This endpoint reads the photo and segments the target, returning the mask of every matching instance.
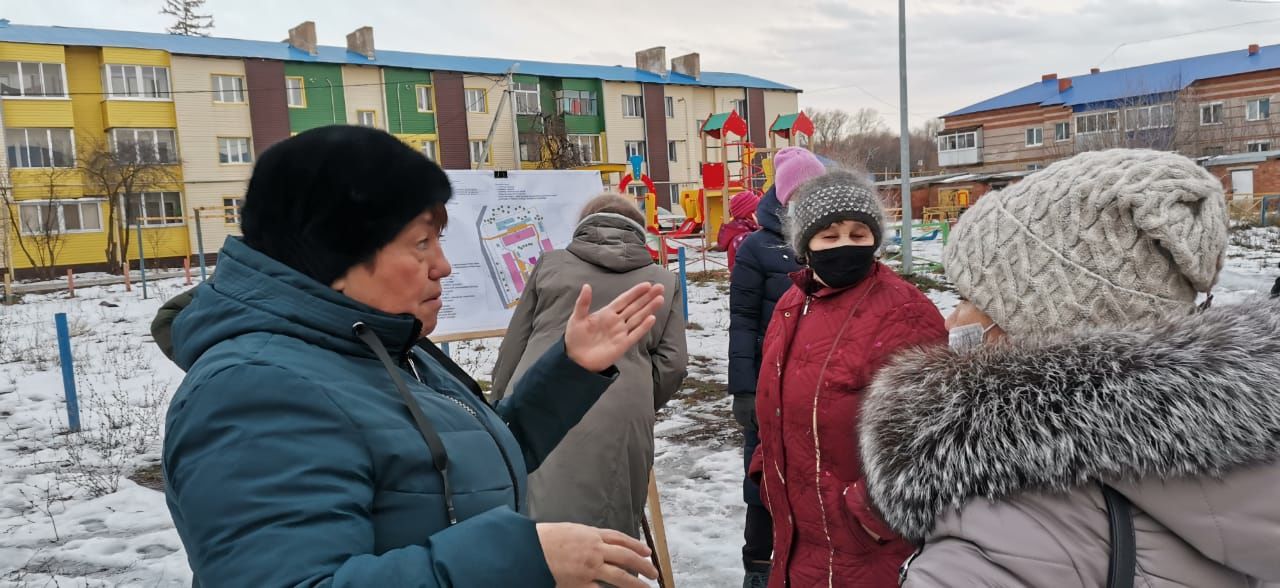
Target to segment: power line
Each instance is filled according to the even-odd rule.
[[[1184,37],[1209,32],[1214,32],[1244,26],[1280,22],[1280,18],[1267,19],[1243,22],[1170,35],[1161,37],[1121,43],[1114,48],[1100,61],[1095,66],[1100,67],[1104,64],[1122,48],[1132,45]],[[1228,0],[1235,2],[1270,4],[1280,4],[1280,2],[1268,2],[1261,0]]]

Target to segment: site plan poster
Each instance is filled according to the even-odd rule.
[[[438,326],[431,336],[438,341],[472,334],[491,334],[506,328],[536,263],[546,251],[565,248],[572,238],[580,210],[586,202],[603,191],[600,174],[596,171],[511,171],[497,178],[492,170],[447,171],[455,193],[448,205],[449,223],[441,242],[454,271],[444,282],[443,306]]]

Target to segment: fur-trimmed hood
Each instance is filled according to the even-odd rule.
[[[1280,303],[1257,301],[1250,306],[1219,307],[1196,315],[1162,322],[1023,339],[958,354],[946,348],[917,349],[900,355],[879,373],[864,402],[860,431],[862,457],[870,496],[888,524],[909,539],[922,542],[943,512],[979,497],[995,500],[1025,491],[1066,491],[1092,480],[1131,481],[1149,477],[1214,476],[1236,466],[1280,459]]]

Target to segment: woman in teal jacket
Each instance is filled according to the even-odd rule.
[[[640,285],[595,314],[588,314],[590,291],[585,289],[562,340],[542,357],[510,398],[491,409],[468,377],[423,338],[435,327],[444,278],[452,271],[438,241],[451,191],[443,171],[389,134],[358,127],[327,127],[300,134],[269,149],[258,161],[243,207],[243,239],[229,237],[219,254],[217,278],[201,287],[172,325],[174,360],[188,372],[168,411],[163,459],[168,504],[199,586],[594,586],[597,580],[620,586],[643,586],[633,574],[654,575],[646,547],[619,533],[566,524],[537,525],[525,516],[526,478],[617,377],[611,364],[649,330],[662,299],[661,286]]]

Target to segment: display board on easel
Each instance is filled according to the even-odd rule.
[[[599,171],[509,171],[452,170],[447,172],[455,193],[448,205],[449,223],[441,242],[454,271],[444,282],[443,304],[438,325],[431,337],[435,343],[502,336],[521,297],[534,266],[545,252],[566,247],[572,239],[581,208],[591,199],[604,191]]]

